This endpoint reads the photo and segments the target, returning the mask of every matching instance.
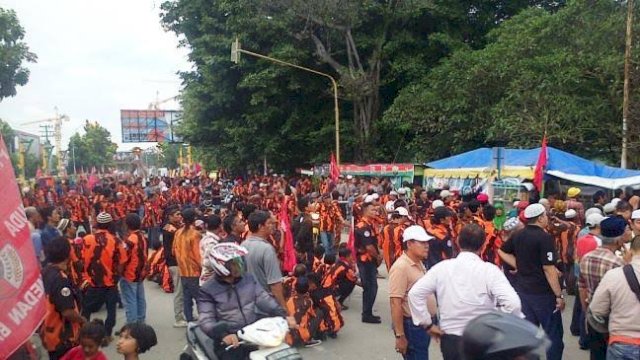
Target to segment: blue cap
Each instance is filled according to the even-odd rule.
[[[608,217],[602,220],[600,224],[601,234],[603,237],[612,238],[618,237],[623,235],[628,224],[626,220],[619,216],[611,216],[613,217]]]

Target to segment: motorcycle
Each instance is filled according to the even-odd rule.
[[[250,352],[248,359],[253,360],[301,360],[302,358],[297,349],[289,346],[284,341],[289,328],[286,319],[279,317],[272,317],[259,320],[252,324],[246,326],[237,332],[241,346],[252,345],[257,346],[258,349]],[[200,328],[197,323],[189,323],[187,330],[187,344],[180,357],[180,360],[220,360],[214,351],[214,347],[224,347],[224,351],[229,351],[232,347],[222,343],[216,346],[215,341],[204,333]],[[225,322],[221,322],[215,325],[223,328],[228,326]]]

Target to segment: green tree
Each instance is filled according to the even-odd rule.
[[[329,0],[308,1],[294,0],[174,0],[163,3],[162,24],[182,38],[182,45],[189,47],[194,70],[182,74],[185,85],[182,96],[184,112],[182,134],[190,143],[200,147],[219,165],[233,169],[260,168],[264,156],[272,167],[287,169],[316,162],[326,162],[333,147],[333,112],[331,86],[325,78],[244,56],[240,66],[234,66],[229,60],[230,44],[238,36],[245,48],[331,74],[340,82],[342,160],[391,161],[404,132],[381,120],[380,113],[389,107],[400,90],[421,79],[443,58],[458,48],[482,48],[486,32],[530,5],[554,9],[562,5],[563,1],[512,1],[412,0],[408,1],[360,0],[339,1]]]
[[[83,167],[88,171],[93,167],[100,168],[110,166],[113,162],[113,158],[117,149],[117,145],[111,141],[111,135],[108,130],[97,123],[93,123],[86,121],[84,128],[84,134],[75,133],[70,139],[68,149],[75,152],[75,161],[77,169]],[[68,163],[68,172],[73,173],[73,161]]]
[[[34,63],[37,59],[36,55],[29,51],[28,47],[23,41],[25,33],[20,23],[14,10],[0,8],[0,102],[4,98],[16,95],[16,87],[25,85],[28,81],[29,75],[29,71],[23,64],[29,62]]]
[[[551,145],[588,157],[612,161],[619,155],[620,133],[616,131],[621,125],[622,79],[626,4],[607,0],[595,1],[576,0],[554,13],[538,8],[531,8],[505,21],[487,36],[488,44],[481,49],[461,48],[435,68],[418,84],[403,89],[385,115],[385,122],[390,126],[415,130],[408,133],[404,149],[415,149],[417,160],[430,160],[498,142],[514,147],[529,147],[538,146],[546,129]],[[638,100],[637,90],[634,99]]]

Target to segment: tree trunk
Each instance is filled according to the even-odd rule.
[[[379,83],[380,73],[380,61],[378,60],[369,72],[364,76],[365,80],[360,83],[358,88],[353,93],[353,112],[355,132],[357,139],[357,147],[354,155],[356,160],[365,162],[369,162],[373,156],[375,133],[375,129],[373,125],[379,114],[380,100],[380,87]]]

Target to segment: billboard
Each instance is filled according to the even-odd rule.
[[[181,138],[175,134],[175,129],[182,117],[182,111],[170,110],[121,110],[122,143],[152,142],[182,142]]]

